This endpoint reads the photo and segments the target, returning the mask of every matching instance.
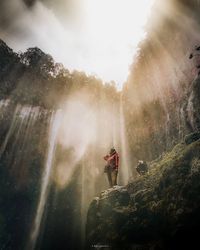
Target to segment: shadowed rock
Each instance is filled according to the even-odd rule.
[[[179,247],[188,246],[188,244],[194,244],[196,235],[196,228],[200,228],[200,197],[199,192],[200,188],[200,184],[199,180],[200,176],[200,142],[196,141],[188,145],[182,143],[177,145],[171,152],[166,154],[162,159],[151,163],[149,173],[132,181],[125,187],[120,187],[117,189],[110,189],[103,192],[91,203],[88,213],[87,230],[88,250],[93,245],[107,244],[111,249],[179,249]],[[188,239],[193,236],[192,243]]]

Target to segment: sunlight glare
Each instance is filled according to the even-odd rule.
[[[11,33],[10,36],[1,37],[16,51],[23,51],[30,47],[39,47],[45,52],[52,55],[55,61],[63,63],[65,67],[71,71],[76,70],[85,72],[90,75],[94,75],[100,78],[105,82],[115,81],[119,90],[128,77],[129,68],[133,61],[133,58],[137,51],[137,46],[140,41],[145,38],[145,34],[144,27],[148,20],[151,8],[155,0],[139,0],[141,1],[132,0],[73,0],[75,10],[71,15],[66,11],[66,15],[61,21],[60,15],[49,8],[40,1],[37,1],[32,11],[25,11],[23,8],[23,13],[15,22],[15,28],[23,30],[23,34],[27,34],[27,36],[22,38]],[[64,5],[65,0],[62,0]]]
[[[91,59],[90,66],[92,68],[85,70],[90,73],[94,72],[104,80],[107,81],[113,80],[117,82],[118,88],[121,88],[123,83],[127,78],[129,66],[132,63],[133,57],[136,52],[138,43],[146,36],[143,28],[146,23],[153,1],[145,0],[136,1],[130,0],[85,0],[86,2],[85,6],[86,26],[85,30],[89,49],[87,56]]]

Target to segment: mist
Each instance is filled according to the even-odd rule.
[[[0,37],[5,41],[16,51],[24,51],[28,48],[37,46],[47,53],[52,55],[56,61],[63,63],[69,70],[79,70],[99,77],[106,82],[115,81],[119,89],[121,89],[124,81],[126,80],[133,55],[137,52],[137,45],[145,36],[144,26],[146,23],[153,1],[142,0],[140,4],[136,4],[129,0],[124,1],[120,0],[117,2],[112,0],[106,1],[92,0],[60,1],[35,1],[9,0],[0,4]],[[132,28],[128,28],[130,23],[132,23]]]
[[[114,221],[113,228],[124,221],[127,210],[130,216],[138,211],[137,197],[145,197],[147,189],[151,188],[147,201],[149,206],[154,198],[154,192],[158,192],[157,199],[161,196],[159,191],[162,175],[168,179],[172,170],[151,173],[140,177],[136,171],[138,160],[146,160],[148,167],[157,162],[176,145],[181,142],[181,148],[186,135],[199,129],[200,124],[198,104],[199,98],[194,79],[198,79],[197,61],[188,59],[194,47],[199,41],[199,2],[175,0],[167,1],[143,1],[136,3],[132,0],[87,0],[81,1],[9,0],[0,4],[0,37],[19,53],[14,53],[4,42],[0,41],[1,68],[0,75],[1,84],[0,117],[1,134],[0,157],[2,190],[1,194],[5,201],[0,212],[8,230],[2,238],[12,247],[17,245],[19,249],[58,249],[60,245],[70,249],[82,249],[85,243],[87,211],[93,199],[92,206],[106,208],[102,214],[95,213],[97,223],[102,222],[107,211],[113,211],[119,219]],[[107,190],[108,180],[104,170],[105,162],[103,156],[107,155],[113,146],[119,154],[120,162],[117,186]],[[126,186],[133,183],[133,193],[122,201],[122,209],[118,209],[119,204],[116,195],[116,210],[106,202],[99,206],[98,201],[103,197],[107,199],[112,192],[123,197]],[[110,221],[105,221],[105,232]],[[112,239],[112,229],[108,233]],[[150,215],[155,215],[152,208]],[[137,225],[133,219],[133,226]]]

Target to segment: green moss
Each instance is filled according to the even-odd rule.
[[[150,164],[150,170],[148,174],[130,182],[126,187],[130,196],[129,204],[121,206],[116,201],[116,191],[109,193],[109,198],[104,195],[100,198],[99,204],[103,201],[102,206],[97,206],[95,209],[100,213],[104,212],[101,220],[97,223],[89,226],[95,231],[94,236],[98,232],[98,242],[103,242],[104,235],[107,235],[107,240],[111,245],[116,242],[122,242],[122,236],[128,243],[141,243],[145,241],[150,242],[158,239],[162,239],[163,235],[170,237],[172,231],[180,230],[178,224],[183,227],[187,227],[188,222],[197,223],[195,213],[200,210],[200,195],[199,197],[200,184],[199,180],[200,176],[200,142],[196,141],[189,145],[182,143],[175,146],[172,151],[167,153],[160,159],[155,161]],[[95,238],[91,237],[91,242],[95,242]],[[112,232],[112,236],[106,233],[110,231]],[[101,225],[101,231],[96,229]],[[107,204],[105,208],[103,204]],[[115,235],[114,240],[113,235]]]

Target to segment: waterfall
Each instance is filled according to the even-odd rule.
[[[84,175],[86,175],[85,171],[86,165],[85,167],[84,161],[82,161],[81,172],[81,184],[82,182],[81,189],[82,189],[81,192],[81,243],[82,247],[84,245],[85,237],[85,228],[86,218],[87,210],[86,206],[87,202],[86,196],[87,197],[88,192],[86,194],[86,191],[89,191],[91,192],[91,190],[87,190],[85,186],[86,176]]]
[[[31,250],[35,249],[42,219],[46,202],[49,192],[49,187],[52,167],[55,150],[57,135],[60,123],[60,116],[61,112],[59,111],[57,111],[53,113],[50,120],[49,141],[48,150],[45,166],[42,179],[41,190],[38,204],[34,221],[33,226],[30,237],[30,241],[27,250]]]
[[[126,133],[125,120],[124,115],[123,104],[122,95],[120,98],[120,130],[121,148],[121,155],[120,170],[119,168],[122,178],[122,180],[123,184],[127,184],[128,181],[131,176],[130,168],[130,164],[129,155],[127,144]]]
[[[2,113],[3,108],[4,109],[9,105],[10,101],[9,99],[3,99],[1,100],[0,101],[0,110]]]
[[[18,117],[21,107],[21,105],[17,105],[17,106],[14,113],[11,123],[11,124],[4,140],[2,146],[1,144],[0,153],[0,158],[1,158],[6,148],[8,142],[10,138],[14,133],[15,132],[18,121]]]
[[[50,179],[57,134],[60,122],[60,111],[53,112],[44,109],[38,106],[24,105],[12,103],[8,100],[0,100],[0,123],[1,127],[5,121],[7,126],[3,126],[0,148],[0,159],[6,162],[6,165],[11,176],[17,180],[16,188],[17,188],[26,183],[30,174],[30,169],[28,163],[29,158],[32,159],[30,153],[32,153],[31,149],[35,151],[35,147],[32,147],[33,135],[35,140],[34,143],[41,142],[47,129],[46,127],[49,126],[48,148],[44,171],[42,178],[41,189],[35,217],[32,230],[30,235],[27,249],[34,249],[39,232],[47,197],[48,197],[48,190]]]
[[[170,146],[170,142],[171,140],[169,135],[170,133],[169,128],[170,130],[170,115],[168,111],[167,110],[166,108],[166,112],[165,127],[165,132],[166,144],[166,148],[167,150]]]
[[[12,137],[12,144],[11,146],[13,154],[10,155],[16,156],[16,160],[18,163],[20,158],[23,154],[20,155],[16,153],[23,153],[25,147],[28,143],[28,137],[30,137],[30,132],[34,125],[36,120],[40,113],[41,112],[39,107],[25,106],[23,106],[19,104],[17,104],[13,115],[11,121],[10,126],[1,145],[0,150],[0,158],[2,157],[6,149],[8,144]],[[9,101],[7,100],[5,101],[0,101],[0,108],[1,114],[8,105]]]
[[[192,92],[189,97],[187,105],[187,109],[186,109],[189,122],[194,132],[195,128],[196,129],[195,125],[194,114],[194,108],[193,103],[194,97],[194,93]]]

